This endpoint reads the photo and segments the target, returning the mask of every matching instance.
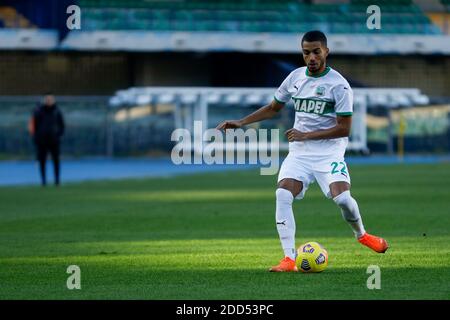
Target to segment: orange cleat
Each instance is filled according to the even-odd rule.
[[[280,262],[279,265],[271,267],[269,270],[271,272],[298,272],[298,269],[296,265],[295,261],[288,257],[284,257]]]
[[[383,253],[389,248],[388,244],[385,239],[366,233],[364,235],[359,238],[358,239],[359,242],[364,245],[370,248],[376,252],[379,253]]]

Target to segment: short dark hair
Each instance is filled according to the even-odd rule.
[[[317,41],[321,42],[322,45],[326,47],[327,45],[327,39],[324,33],[318,30],[312,30],[314,31],[309,31],[305,33],[303,37],[302,38],[301,43],[302,45],[304,41],[311,42]]]

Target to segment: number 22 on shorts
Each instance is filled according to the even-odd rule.
[[[332,162],[331,165],[332,168],[331,173],[332,174],[340,173],[346,175],[348,174],[346,170],[347,170],[346,163],[344,162]]]

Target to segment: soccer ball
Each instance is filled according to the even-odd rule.
[[[297,257],[298,267],[302,272],[309,273],[322,272],[327,267],[328,263],[328,254],[323,246],[316,242],[307,242],[299,247],[297,251],[298,255]]]

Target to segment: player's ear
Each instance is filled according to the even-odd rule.
[[[325,57],[327,57],[329,53],[329,49],[327,46],[325,49]]]

